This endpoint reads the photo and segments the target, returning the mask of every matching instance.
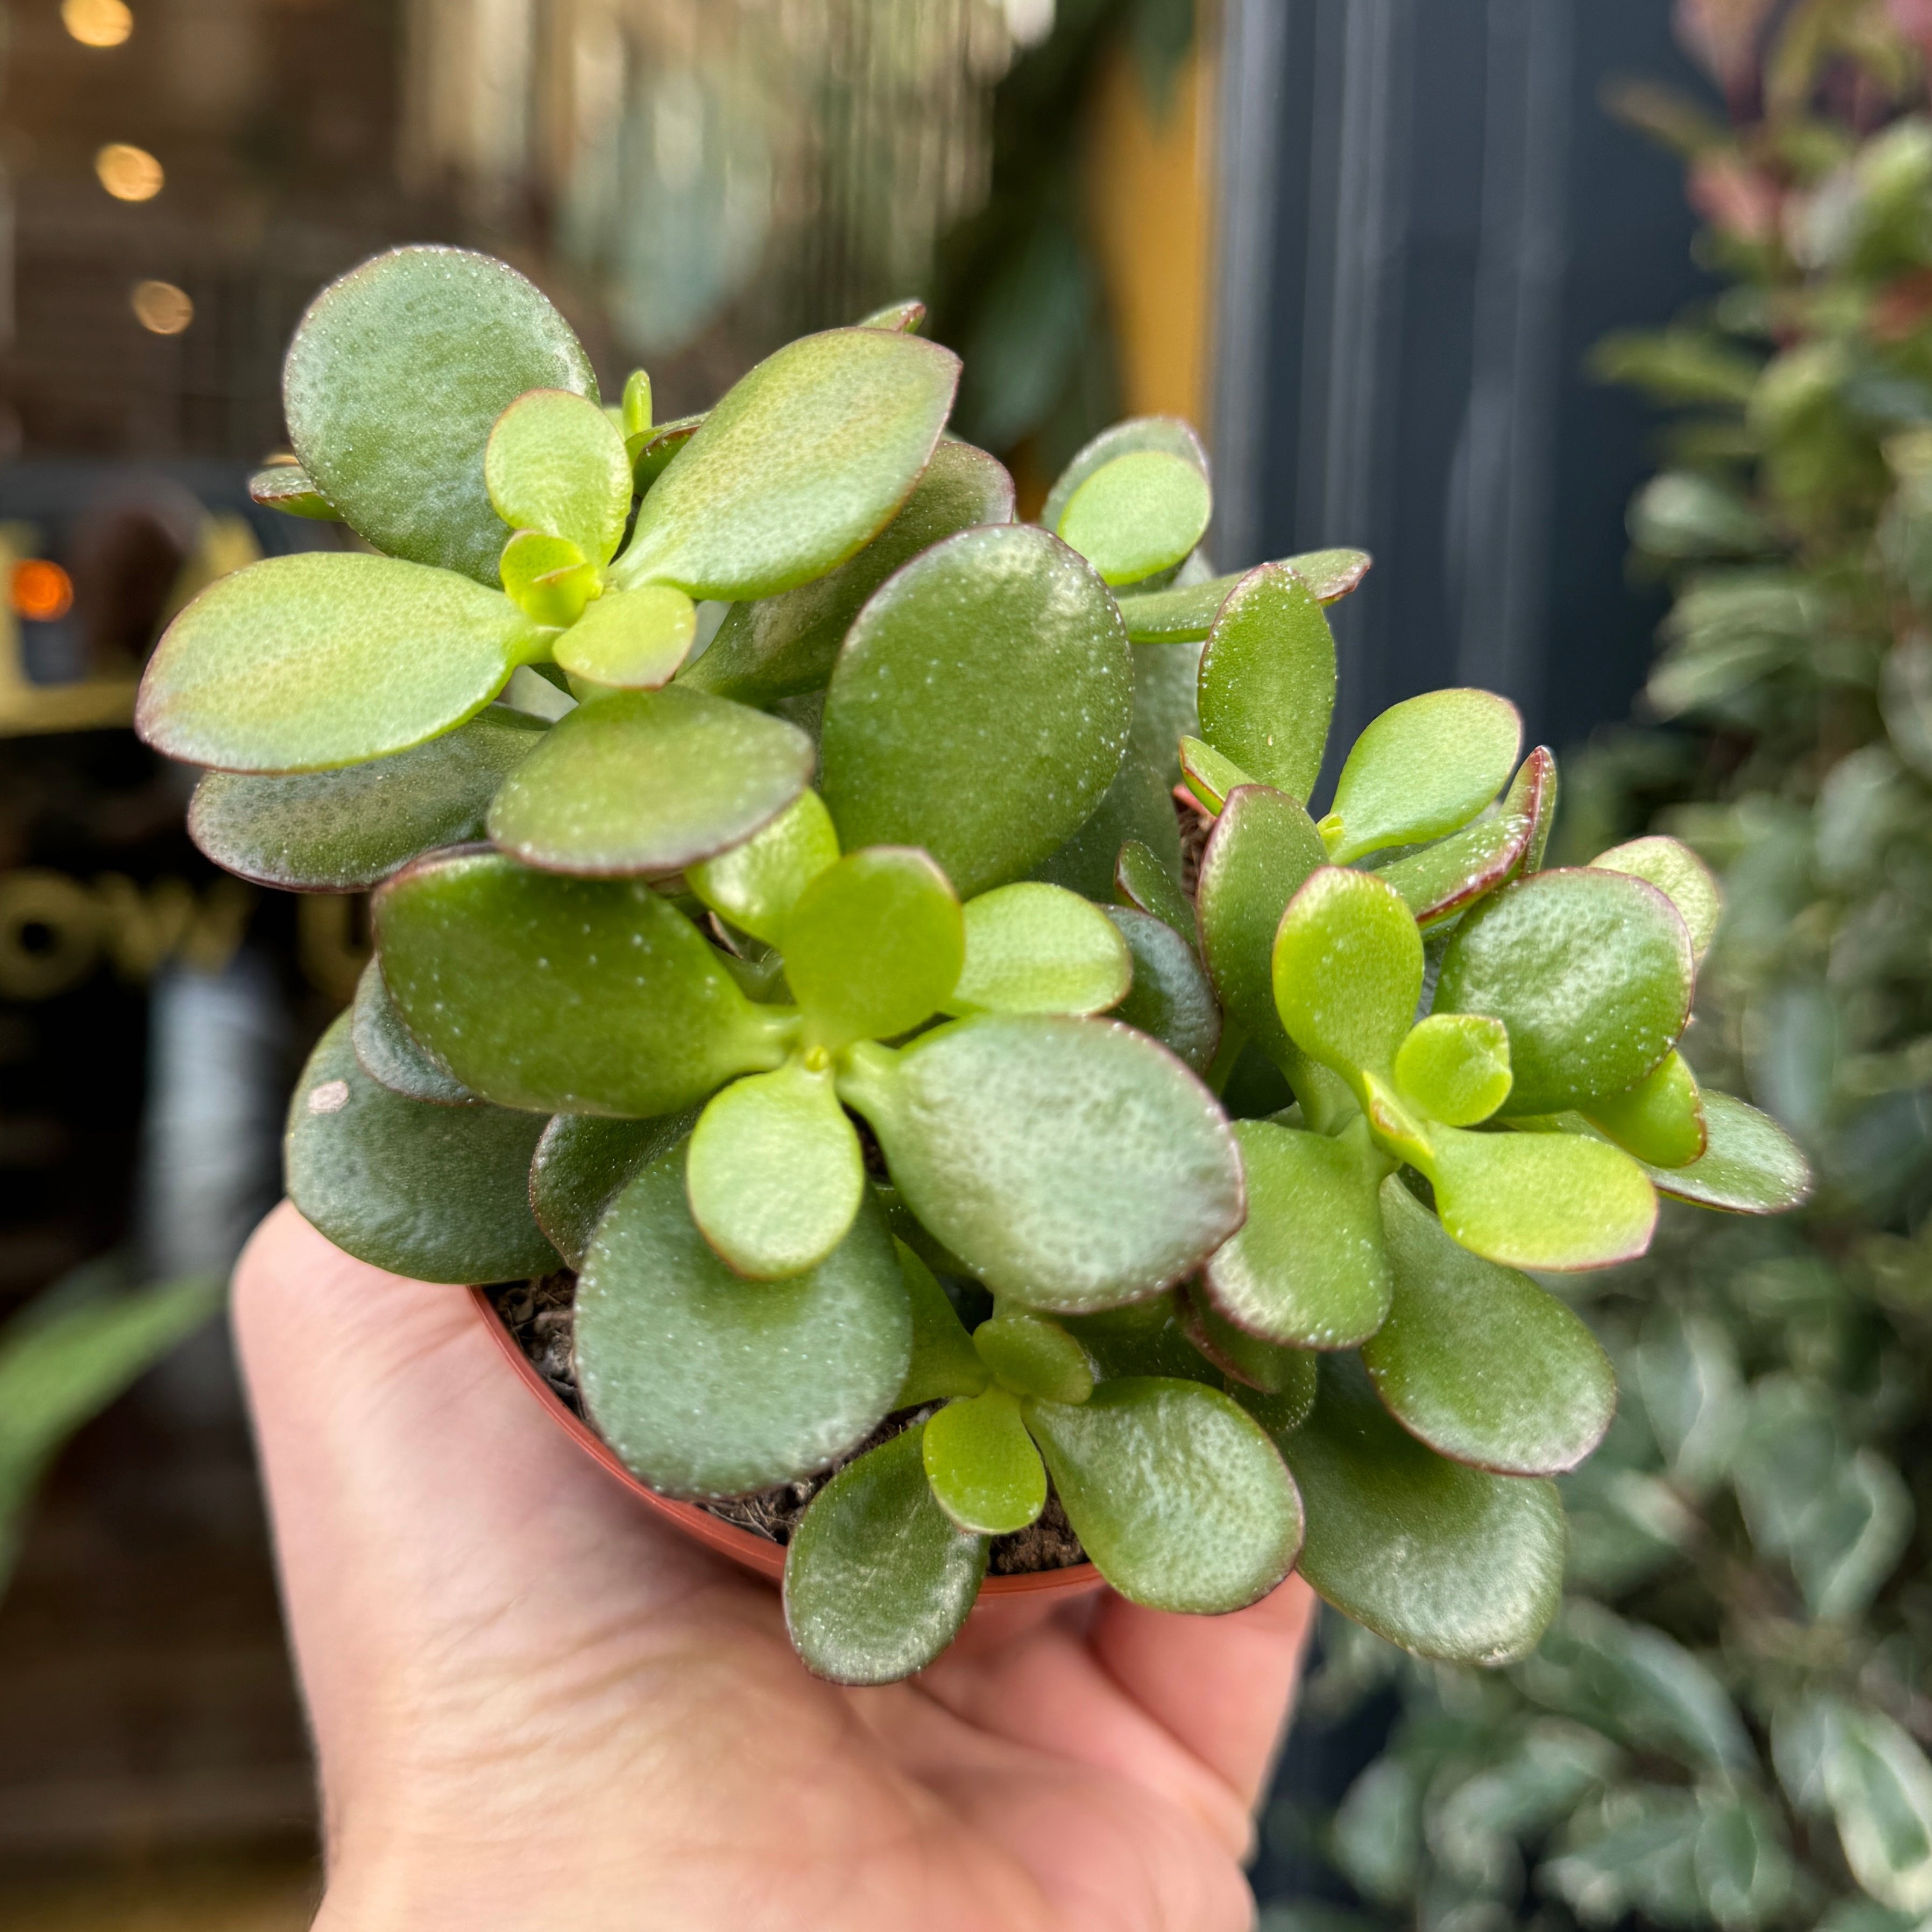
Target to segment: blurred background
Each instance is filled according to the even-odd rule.
[[[1666,1228],[1649,1262],[1569,1288],[1618,1358],[1624,1405],[1609,1448],[1570,1488],[1571,1601],[1536,1658],[1487,1677],[1423,1666],[1335,1624],[1265,1816],[1256,1880],[1270,1932],[1634,1926],[1906,1932],[1932,1918],[1932,1603],[1922,1577],[1932,1289],[1932,130],[1924,120],[1927,0],[10,0],[0,103],[0,1930],[304,1926],[317,1886],[312,1791],[218,1284],[275,1191],[280,1111],[308,1045],[351,993],[362,954],[356,902],[257,895],[210,869],[182,830],[190,775],[146,753],[128,728],[140,662],[172,611],[222,572],[332,536],[249,503],[247,474],[281,442],[280,352],[318,285],[385,245],[440,238],[500,254],[542,285],[590,348],[608,392],[641,362],[665,418],[702,406],[779,342],[916,293],[968,369],[956,427],[1012,466],[1026,512],[1085,437],[1122,413],[1186,415],[1213,446],[1219,567],[1340,542],[1376,554],[1367,586],[1340,610],[1342,745],[1378,709],[1430,686],[1478,682],[1508,693],[1567,766],[1562,850],[1581,857],[1652,824],[1678,832],[1725,872],[1731,898],[1692,1053],[1804,1138],[1825,1179],[1804,1216],[1763,1228]]]

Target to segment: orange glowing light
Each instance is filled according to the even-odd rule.
[[[73,584],[67,571],[56,562],[35,558],[16,562],[11,571],[8,596],[14,610],[22,617],[48,622],[66,616],[74,602]]]

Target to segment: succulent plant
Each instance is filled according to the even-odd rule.
[[[993,1539],[1034,1522],[1053,1490],[1090,1558],[1123,1594],[1177,1611],[1234,1610],[1301,1569],[1350,1616],[1425,1654],[1500,1660],[1530,1646],[1556,1606],[1564,1530],[1550,1473],[1576,1465],[1607,1427],[1616,1393],[1606,1358],[1575,1316],[1522,1271],[1599,1267],[1642,1252],[1663,1192],[1733,1210],[1773,1211],[1803,1195],[1803,1160],[1764,1116],[1697,1084],[1677,1054],[1717,897],[1685,848],[1646,839],[1579,869],[1540,871],[1557,779],[1504,699],[1453,689],[1398,704],[1356,741],[1318,822],[1304,808],[1323,764],[1336,675],[1324,604],[1354,588],[1368,560],[1330,550],[1213,578],[1198,558],[1212,507],[1206,458],[1191,430],[1165,418],[1120,424],[1082,451],[1030,524],[995,460],[944,434],[958,364],[915,334],[916,304],[781,349],[702,416],[656,429],[641,372],[610,410],[562,319],[513,271],[459,250],[410,248],[378,258],[323,292],[296,333],[286,371],[294,464],[266,472],[257,494],[302,514],[344,518],[370,548],[272,560],[214,585],[176,620],[146,674],[140,727],[160,749],[206,766],[190,821],[205,850],[246,877],[301,890],[374,890],[375,960],[298,1084],[286,1144],[292,1197],[343,1248],[417,1279],[477,1283],[575,1270],[574,1366],[587,1416],[626,1466],[664,1495],[716,1502],[829,1472],[788,1551],[785,1601],[806,1661],[847,1682],[902,1676],[943,1651],[974,1603]],[[1172,783],[1208,831],[1190,898]],[[701,650],[700,604],[728,606]]]

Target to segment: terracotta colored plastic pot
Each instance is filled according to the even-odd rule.
[[[690,1537],[770,1582],[779,1581],[784,1566],[785,1548],[688,1503],[661,1496],[638,1479],[586,1423],[562,1401],[523,1352],[484,1289],[470,1290],[476,1310],[511,1366],[555,1423],[588,1455],[647,1506]],[[1102,1580],[1090,1562],[1028,1574],[986,1576],[971,1617],[975,1626],[1013,1622],[1022,1609],[1043,1612],[1055,1602],[1090,1594],[1104,1587]]]

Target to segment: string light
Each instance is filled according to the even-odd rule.
[[[107,48],[120,46],[130,37],[134,25],[133,14],[124,0],[62,0],[61,17],[65,29],[74,40],[90,47]]]
[[[66,615],[74,602],[73,584],[68,572],[59,564],[47,560],[32,559],[16,562],[9,576],[8,598],[16,614],[35,621],[52,622]]]
[[[164,280],[144,279],[135,284],[130,296],[134,311],[142,326],[153,333],[168,337],[180,334],[188,328],[194,317],[194,304],[187,292],[177,286]]]
[[[160,194],[165,183],[164,170],[155,157],[144,149],[130,144],[116,142],[102,146],[95,156],[94,170],[102,187],[115,199],[132,202],[146,202]]]

